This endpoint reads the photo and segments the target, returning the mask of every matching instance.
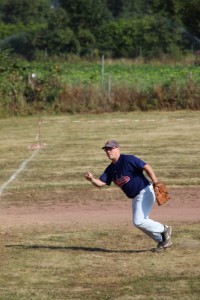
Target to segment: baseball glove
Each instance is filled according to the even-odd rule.
[[[162,205],[167,202],[170,198],[169,193],[168,193],[166,185],[162,182],[158,182],[154,184],[153,183],[154,193],[155,191],[156,200],[159,206]]]

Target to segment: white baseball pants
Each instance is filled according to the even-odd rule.
[[[165,226],[160,223],[153,220],[149,219],[149,215],[154,204],[155,200],[155,196],[154,192],[153,187],[152,185],[149,185],[140,192],[136,197],[132,199],[133,224],[139,229],[141,230],[150,237],[157,242],[162,242],[162,237],[161,233],[164,232],[164,227]]]

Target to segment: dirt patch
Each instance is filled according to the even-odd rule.
[[[6,203],[6,196],[9,201],[9,197],[16,197],[16,195],[5,195],[0,210],[0,227],[4,228],[16,226],[45,225],[70,225],[103,224],[111,224],[116,225],[123,224],[128,226],[132,226],[132,221],[131,200],[126,198],[118,191],[95,191],[91,190],[82,192],[81,196],[74,192],[69,191],[53,193],[44,192],[39,195],[35,192],[35,201],[33,194],[31,202],[26,199],[27,204],[22,206],[24,195],[20,194],[21,205],[15,205]],[[151,213],[151,218],[164,223],[195,223],[200,221],[200,209],[199,202],[200,188],[170,188],[171,200],[159,208],[156,203]],[[75,202],[69,201],[75,194],[77,198]],[[36,202],[39,196],[40,202]]]

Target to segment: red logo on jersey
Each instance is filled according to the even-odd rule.
[[[121,177],[115,180],[113,180],[114,183],[121,188],[123,185],[130,181],[130,177],[126,176],[121,176]]]

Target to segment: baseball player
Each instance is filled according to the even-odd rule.
[[[114,140],[108,140],[102,148],[106,153],[107,157],[111,160],[111,162],[99,178],[95,178],[91,172],[86,173],[85,176],[86,180],[90,181],[94,186],[98,187],[109,186],[113,182],[119,187],[120,187],[127,197],[132,199],[133,224],[151,238],[157,242],[156,252],[159,252],[171,246],[172,245],[171,238],[171,234],[172,230],[171,226],[164,225],[149,218],[150,213],[155,201],[155,193],[152,184],[156,184],[158,181],[154,172],[150,165],[134,155],[125,154],[121,154],[118,142]],[[145,172],[151,180],[152,183],[147,179],[143,172]]]

